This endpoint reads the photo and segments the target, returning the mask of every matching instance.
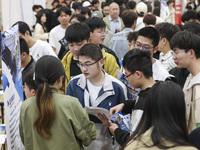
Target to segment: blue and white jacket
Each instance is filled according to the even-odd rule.
[[[108,75],[105,71],[105,77],[104,84],[99,93],[98,96],[95,101],[95,106],[92,107],[100,107],[104,108],[108,110],[112,107],[113,107],[127,100],[127,91],[126,87],[122,82],[110,75]],[[75,76],[69,83],[66,90],[66,95],[70,95],[78,98],[83,107],[87,106],[91,106],[90,98],[90,94],[88,90],[87,84],[87,80],[83,74],[82,74]]]

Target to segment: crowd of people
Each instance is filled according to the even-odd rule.
[[[189,1],[181,18],[183,25],[175,25],[174,0],[167,0],[165,5],[158,0],[141,1],[137,2],[133,0],[107,0],[100,5],[99,0],[86,1],[65,0],[61,3],[57,0],[52,3],[53,9],[45,9],[39,5],[34,5],[32,10],[36,12],[36,22],[33,33],[28,24],[22,21],[18,21],[13,25],[18,25],[21,57],[22,74],[24,89],[24,101],[21,107],[19,128],[21,138],[26,150],[51,149],[65,149],[76,150],[80,149],[93,150],[110,150],[123,149],[127,150],[162,149],[180,149],[191,150],[200,149],[200,32],[200,12],[194,0]],[[131,115],[129,132],[122,129],[116,123],[111,121],[105,114],[99,112],[97,116],[86,113],[85,107],[100,107],[108,110],[111,115],[120,112]]]

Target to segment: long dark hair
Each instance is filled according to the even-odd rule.
[[[35,16],[36,16],[36,23],[39,23],[43,28],[45,33],[46,31],[47,33],[46,24],[47,23],[42,24],[41,22],[41,18],[43,15],[43,14],[47,15],[42,11],[44,10],[39,11]]]
[[[140,140],[140,135],[144,134],[149,128],[153,127],[152,133],[151,134],[151,138],[153,142],[153,144],[152,145],[148,145],[144,143],[144,146],[149,147],[156,146],[161,149],[166,149],[182,145],[190,145],[189,143],[187,131],[186,120],[186,115],[184,95],[182,89],[176,84],[170,81],[166,81],[168,82],[159,82],[154,85],[149,92],[146,102],[143,115],[139,124],[136,130],[132,133],[130,140],[120,149],[123,149],[129,141],[133,139],[137,139]],[[169,146],[164,144],[163,140],[167,140],[173,144]]]
[[[53,122],[55,118],[55,114],[54,105],[53,99],[50,86],[48,85],[53,85],[59,78],[65,74],[63,66],[59,59],[53,56],[48,56],[48,55],[40,58],[37,62],[35,68],[35,79],[37,86],[36,102],[36,106],[38,113],[37,119],[35,120],[34,125],[37,129],[37,132],[42,136],[48,139],[52,136],[51,131],[51,127]]]

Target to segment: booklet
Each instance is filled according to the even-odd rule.
[[[99,107],[91,107],[85,106],[85,109],[88,114],[95,115],[97,117],[99,116],[97,115],[98,113],[105,114],[108,119],[109,117],[109,111],[107,109]]]
[[[98,113],[105,114],[107,118],[111,120],[112,122],[117,124],[122,130],[127,130],[125,131],[130,132],[130,114],[123,116],[121,112],[116,113],[110,116],[109,115],[109,111],[107,109],[99,107],[91,107],[85,106],[85,109],[87,113],[91,115],[95,115],[97,117],[99,116],[97,115]]]

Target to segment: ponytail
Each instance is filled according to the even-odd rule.
[[[52,95],[51,90],[47,82],[44,82],[38,85],[36,100],[36,106],[38,113],[37,119],[35,120],[34,125],[37,129],[37,132],[42,136],[45,138],[49,139],[52,136],[51,131],[51,127],[53,122],[55,118],[55,112],[53,99]]]

